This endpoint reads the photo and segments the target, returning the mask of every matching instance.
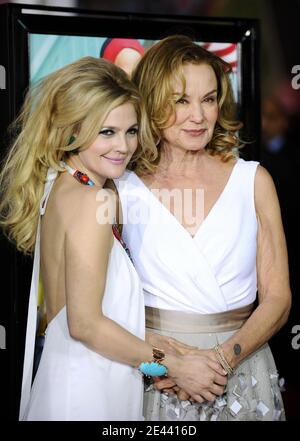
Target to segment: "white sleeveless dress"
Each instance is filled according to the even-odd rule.
[[[20,420],[87,420],[91,421],[114,420],[142,420],[143,386],[142,377],[139,371],[127,365],[110,360],[89,349],[82,343],[73,339],[69,333],[65,307],[52,319],[47,328],[44,346],[39,367],[30,392],[32,369],[33,351],[36,322],[36,305],[39,265],[40,229],[39,224],[37,239],[27,329],[20,416]],[[133,334],[142,339],[145,335],[144,303],[140,281],[130,259],[119,241],[115,237],[109,260],[106,284],[102,307],[103,313]],[[45,212],[48,197],[57,173],[49,169],[44,196],[41,203],[41,215]]]
[[[238,159],[223,191],[193,237],[185,230],[179,222],[148,188],[134,172],[127,172],[120,178],[115,181],[121,199],[123,215],[123,237],[130,250],[133,261],[143,285],[146,306],[156,308],[160,311],[174,311],[189,314],[214,314],[228,312],[246,307],[255,301],[257,290],[256,253],[257,222],[254,199],[254,184],[257,162]],[[284,412],[278,382],[278,374],[268,345],[266,344],[240,364],[228,382],[226,394],[214,402],[202,405],[179,401],[176,397],[163,394],[150,388],[146,391],[144,401],[144,415],[147,420],[255,420],[284,419]],[[203,349],[210,348],[225,341],[236,331],[199,333],[175,332],[156,328],[159,333],[171,336],[186,343]]]

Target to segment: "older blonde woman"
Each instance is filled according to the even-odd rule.
[[[278,384],[278,375],[267,341],[287,320],[291,302],[286,247],[277,195],[271,178],[267,171],[256,162],[239,159],[237,152],[240,144],[237,132],[242,125],[234,119],[234,106],[228,74],[231,66],[184,36],[171,36],[161,41],[149,49],[139,63],[132,77],[145,100],[156,145],[154,150],[149,149],[136,161],[134,171],[127,172],[117,182],[124,212],[128,216],[124,220],[124,236],[143,284],[146,306],[146,325],[149,330],[172,337],[197,348],[190,351],[182,345],[182,351],[201,354],[208,360],[218,361],[228,374],[226,393],[220,398],[211,390],[204,390],[198,403],[160,393],[157,389],[170,388],[176,384],[176,378],[161,381],[156,388],[150,387],[145,394],[145,418],[152,420],[261,420],[284,419],[284,410]],[[188,399],[189,395],[180,390],[179,397]]]

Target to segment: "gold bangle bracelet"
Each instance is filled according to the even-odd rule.
[[[218,359],[218,360],[225,371],[230,375],[234,374],[234,370],[229,364],[225,357],[223,352],[219,344],[218,344],[213,348]]]
[[[216,353],[217,357],[225,371],[229,374],[233,374],[234,372],[234,371],[227,361],[222,350],[219,345],[216,345],[214,349]]]

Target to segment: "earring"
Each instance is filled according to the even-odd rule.
[[[72,135],[69,139],[68,145],[72,144],[76,139],[76,137]]]

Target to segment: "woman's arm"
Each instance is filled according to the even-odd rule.
[[[136,367],[143,361],[148,361],[152,359],[152,345],[138,338],[104,315],[101,308],[105,287],[107,270],[113,237],[110,224],[101,213],[105,214],[103,207],[96,199],[97,190],[89,188],[79,202],[74,203],[74,211],[66,229],[65,246],[65,265],[66,297],[68,324],[70,335],[83,343],[96,352],[110,359]],[[226,380],[224,373],[219,364],[200,355],[174,355],[170,353],[166,355],[164,363],[169,368],[169,375],[176,378],[178,383],[183,387],[198,401],[203,401],[202,397],[209,399],[214,394],[221,394]],[[108,191],[102,189],[99,199],[104,200],[103,192],[109,197]],[[98,223],[95,217],[98,208]]]
[[[287,320],[291,304],[291,296],[289,283],[287,251],[278,200],[274,184],[270,175],[263,167],[259,166],[255,178],[255,203],[258,221],[257,252],[257,270],[259,305],[238,332],[220,346],[226,359],[232,368],[236,367],[243,359],[263,345],[274,334],[280,329]],[[217,361],[216,353],[212,350],[192,349],[172,339],[167,343],[172,347],[183,354],[192,354],[201,353]],[[162,381],[157,384],[157,388],[172,387]],[[235,354],[235,347],[241,350],[239,354]]]
[[[141,362],[152,358],[152,346],[138,338],[104,315],[102,311],[102,304],[106,283],[107,272],[110,253],[113,245],[112,222],[113,212],[110,219],[106,218],[109,210],[113,210],[114,204],[112,193],[106,189],[98,190],[90,187],[77,190],[80,194],[80,201],[75,201],[73,214],[66,230],[65,243],[65,262],[66,300],[69,331],[72,337],[84,343],[91,349],[108,358],[137,367]],[[105,210],[105,206],[110,208]]]
[[[291,295],[289,283],[288,262],[286,245],[279,204],[273,180],[267,171],[259,165],[255,179],[255,201],[258,223],[257,250],[257,269],[259,305],[254,311],[239,331],[221,345],[225,357],[232,368],[236,367],[243,359],[256,350],[266,342],[282,327],[287,320],[291,305]]]

